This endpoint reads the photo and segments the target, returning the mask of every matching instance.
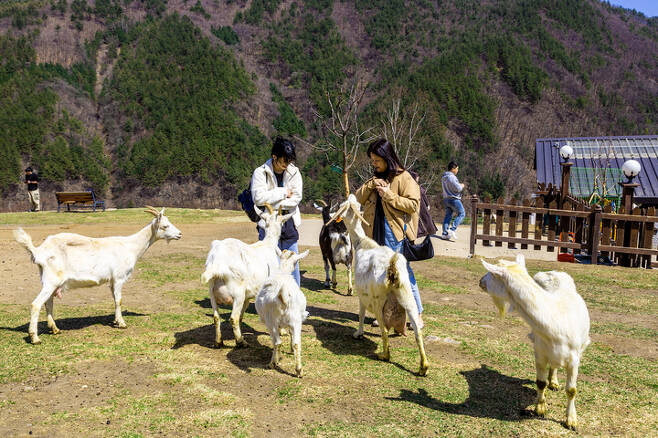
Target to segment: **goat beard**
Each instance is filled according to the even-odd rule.
[[[396,332],[406,336],[406,311],[399,303],[393,292],[389,292],[382,311],[383,323],[386,330],[388,330],[392,327]]]

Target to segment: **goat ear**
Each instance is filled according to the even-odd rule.
[[[294,214],[294,212],[292,213],[290,213],[283,216],[278,216],[280,223],[284,223],[291,218]]]
[[[502,275],[504,271],[504,268],[499,266],[487,263],[484,259],[482,260],[481,260],[483,265],[487,270],[493,274],[500,275]]]
[[[519,253],[516,257],[516,263],[520,266],[524,268],[526,267],[525,264],[525,259],[523,255],[524,254]]]
[[[309,255],[309,250],[307,250],[302,253],[301,253],[296,256],[296,260],[298,261],[304,258]]]

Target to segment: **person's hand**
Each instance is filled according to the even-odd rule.
[[[385,181],[383,185],[377,185],[376,188],[380,197],[383,197],[385,193],[389,191],[390,189],[390,185],[387,183]]]
[[[287,196],[285,197],[290,198],[293,194],[293,193],[291,189],[289,187],[287,190]]]

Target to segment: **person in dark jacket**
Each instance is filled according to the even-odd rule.
[[[40,211],[40,205],[39,180],[38,176],[30,166],[25,169],[25,182],[27,186],[28,195],[31,207],[29,211],[36,212]]]

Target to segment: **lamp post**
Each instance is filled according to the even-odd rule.
[[[560,164],[562,168],[561,191],[561,195],[559,201],[559,208],[561,208],[564,200],[569,193],[570,168],[574,164],[568,160],[573,157],[574,152],[572,147],[568,145],[565,145],[560,148],[559,153],[563,160]]]
[[[622,191],[623,205],[625,210],[625,214],[631,214],[633,197],[635,188],[640,185],[631,181],[641,172],[641,166],[638,161],[631,159],[623,163],[622,170],[623,174],[627,177],[627,181],[618,183],[622,186]]]
[[[623,213],[628,215],[632,214],[632,208],[634,191],[640,184],[631,182],[641,172],[641,166],[638,161],[631,159],[623,163],[622,170],[628,181],[619,183],[622,187],[622,201],[624,208],[624,212]],[[619,265],[629,267],[635,263],[636,257],[628,254],[622,254],[619,259]],[[623,245],[626,247],[630,245],[630,223],[626,222],[624,226],[624,238]]]

